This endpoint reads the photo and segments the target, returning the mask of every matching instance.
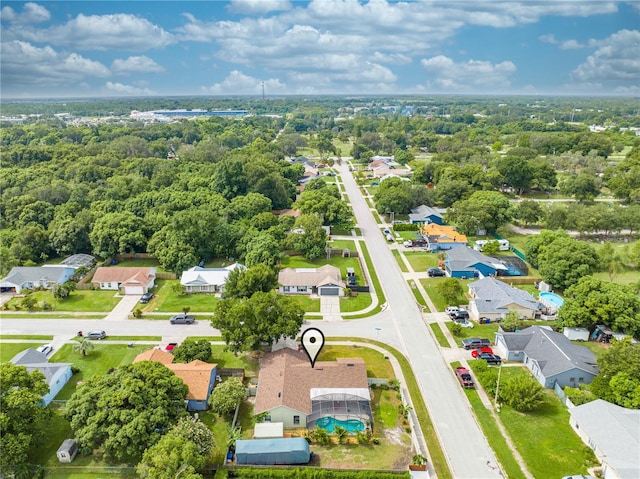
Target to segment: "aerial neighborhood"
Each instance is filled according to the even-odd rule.
[[[640,475],[640,192],[640,116],[621,98],[316,97],[264,100],[184,97],[172,109],[159,99],[100,100],[72,103],[7,102],[2,117],[2,238],[0,267],[2,454],[2,477],[191,477],[278,477],[473,478],[574,478],[637,479]]]

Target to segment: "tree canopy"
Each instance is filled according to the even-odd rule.
[[[622,341],[616,341],[612,346],[599,356],[597,361],[600,372],[590,386],[591,391],[600,398],[626,408],[635,409],[640,408],[640,345],[631,343],[630,338]]]
[[[512,218],[513,212],[511,205],[507,197],[498,192],[490,191],[479,191],[472,194],[468,199],[455,202],[447,212],[447,216],[448,220],[456,224],[459,231],[465,234],[475,234],[479,230],[493,231],[502,225],[506,223]]]
[[[209,404],[213,411],[221,415],[228,414],[234,411],[239,401],[246,397],[246,389],[240,378],[230,378],[217,385],[209,398]]]
[[[538,270],[544,281],[556,288],[561,289],[566,289],[579,281],[582,277],[590,275],[597,270],[599,260],[596,252],[589,244],[572,239],[574,238],[560,236],[545,246],[542,251],[538,256]]]
[[[212,352],[211,343],[205,339],[186,338],[177,346],[173,352],[175,360],[179,362],[190,362],[196,360],[207,362],[211,358]]]
[[[76,439],[82,448],[101,449],[107,459],[123,461],[140,459],[144,451],[158,441],[164,432],[174,425],[184,413],[184,401],[189,388],[167,368],[159,362],[142,361],[128,366],[116,368],[104,375],[95,375],[82,384],[68,401],[64,415],[70,423]]]

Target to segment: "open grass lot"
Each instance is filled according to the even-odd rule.
[[[367,366],[367,377],[387,379],[394,379],[395,377],[391,364],[380,352],[370,348],[364,347],[337,345],[325,345],[317,359],[321,361],[333,361],[337,358],[349,358],[356,357],[363,358]]]
[[[294,294],[286,296],[293,300],[306,312],[320,312],[320,298],[312,298],[307,295]]]
[[[488,324],[480,324],[474,323],[474,328],[468,328],[470,329],[463,328],[459,334],[452,336],[456,339],[456,343],[459,345],[462,340],[472,337],[476,337],[489,339],[493,345],[495,341],[495,334],[498,329],[498,324],[494,323]],[[445,324],[450,331],[454,323],[449,321]]]
[[[408,272],[408,269],[405,263],[402,259],[400,253],[397,249],[394,249],[390,251],[392,251],[393,255],[397,262],[402,272]]]
[[[217,368],[243,368],[245,371],[245,376],[253,377],[258,375],[259,365],[259,360],[253,356],[245,354],[235,355],[231,352],[225,351],[226,347],[225,345],[212,345],[212,356],[209,362],[217,364]]]
[[[146,258],[142,259],[123,259],[117,263],[116,267],[153,267],[157,268],[157,273],[162,273],[166,272],[160,265],[157,259],[153,258]]]
[[[179,294],[173,291],[173,285],[179,284],[179,280],[161,280],[156,280],[157,288],[151,301],[144,306],[143,311],[148,312],[181,312],[185,307],[189,307],[191,313],[200,312],[214,312],[217,303],[221,299],[211,294]]]
[[[109,291],[75,290],[68,297],[62,300],[55,300],[50,291],[39,291],[30,293],[38,302],[43,301],[47,301],[57,311],[80,312],[109,312],[116,306],[122,297],[116,295],[116,291]],[[16,310],[16,305],[20,305],[21,298],[13,298],[7,304],[9,310]]]
[[[429,296],[435,305],[438,311],[444,311],[448,305],[446,300],[442,297],[436,286],[446,278],[440,277],[438,278],[434,278],[420,279],[420,281]],[[468,298],[465,296],[461,296],[457,302],[458,305],[464,305],[468,304]],[[467,291],[467,285],[474,280],[468,279],[470,280],[461,280],[464,290]]]
[[[332,240],[329,244],[332,249],[345,249],[345,248],[350,250],[350,252],[355,252],[356,250],[355,241],[351,240]]]
[[[47,343],[45,340],[40,343],[6,343],[4,342],[0,343],[0,362],[7,362],[11,360],[15,355],[29,348],[36,348]]]
[[[372,298],[370,293],[359,292],[354,294],[356,296],[342,297],[340,299],[340,308],[341,312],[355,312],[360,311],[368,307],[372,302]]]
[[[635,270],[627,268],[616,275],[613,282],[621,284],[637,284],[639,280],[640,276],[640,270],[637,269]],[[594,273],[593,276],[601,280],[606,281],[611,281],[610,277],[608,272],[603,271]]]
[[[438,259],[436,254],[422,251],[407,251],[404,253],[412,268],[416,272],[425,272],[430,267],[436,267],[438,263]]]
[[[534,477],[560,477],[572,474],[586,473],[586,465],[592,465],[593,453],[584,444],[573,430],[569,424],[569,412],[552,390],[546,389],[545,394],[545,402],[539,410],[528,413],[520,413],[506,405],[502,406],[499,417],[512,440]],[[502,367],[502,378],[505,379],[511,376],[531,374],[524,367]],[[475,362],[469,361],[472,370]]]
[[[402,241],[407,240],[412,240],[417,239],[417,231],[398,231],[394,229],[394,233],[402,238]]]
[[[308,260],[301,256],[289,256],[284,259],[280,265],[284,268],[290,267],[293,268],[317,268],[326,264],[330,264],[340,269],[342,277],[346,277],[347,267],[353,267],[355,272],[357,281],[362,284],[363,280],[363,275],[358,258],[353,257],[349,258],[344,258],[341,256],[331,256],[331,260],[327,261],[326,257],[320,258],[316,260]]]
[[[50,362],[57,362],[70,363],[75,367],[79,368],[80,372],[72,376],[69,381],[55,398],[59,400],[68,400],[74,392],[79,382],[85,381],[96,374],[104,374],[111,368],[131,364],[135,356],[146,350],[150,349],[151,345],[135,345],[130,348],[124,344],[107,344],[96,341],[91,343],[95,346],[86,357],[77,352],[73,352],[73,344],[66,344],[57,351],[54,351],[54,355],[50,358]]]

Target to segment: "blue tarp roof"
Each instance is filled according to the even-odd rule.
[[[268,438],[270,439],[236,440],[236,464],[270,465],[275,464],[303,464],[309,462],[310,458],[309,445],[305,438]]]

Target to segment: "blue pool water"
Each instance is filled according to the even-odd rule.
[[[342,427],[350,433],[354,433],[358,431],[364,431],[365,427],[361,421],[354,419],[344,421],[335,419],[331,417],[324,417],[316,420],[316,425],[326,430],[327,432],[332,433],[334,432],[336,427]]]
[[[564,303],[564,302],[563,298],[558,295],[554,293],[548,292],[541,292],[539,295],[540,299],[545,301],[553,305],[557,308],[560,308]]]

